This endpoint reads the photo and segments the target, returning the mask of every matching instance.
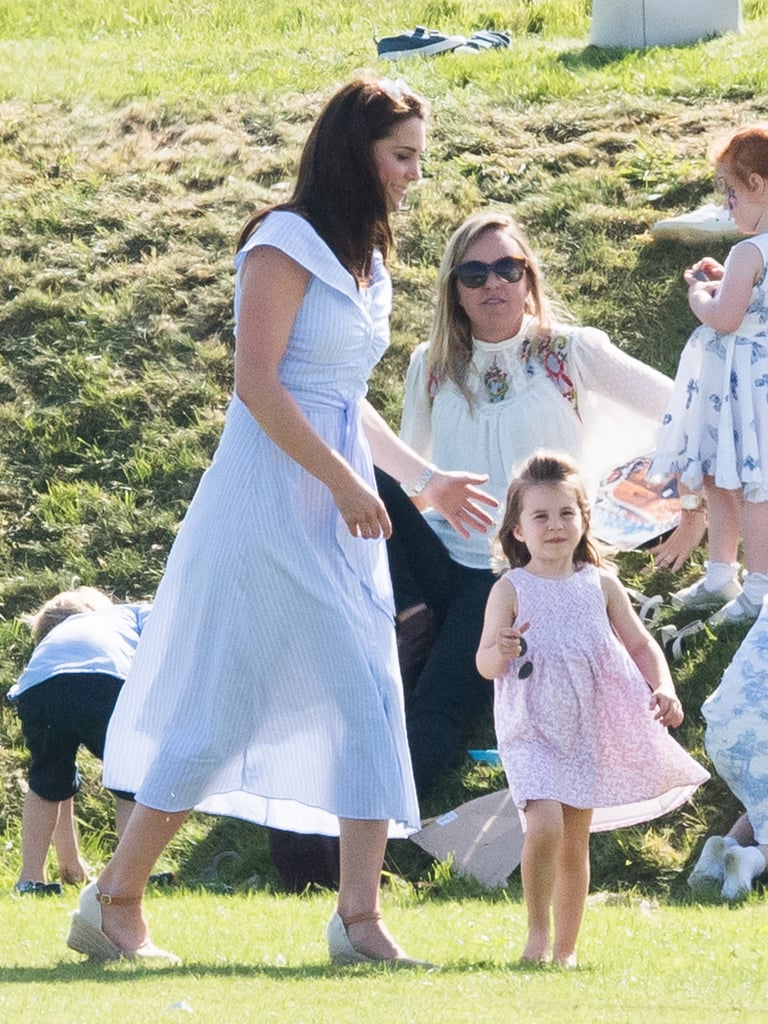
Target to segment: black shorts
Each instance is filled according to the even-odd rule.
[[[81,781],[76,762],[77,751],[82,744],[98,759],[102,760],[108,723],[115,706],[123,681],[113,676],[96,673],[81,673],[54,676],[22,692],[15,702],[31,757],[28,780],[30,789],[40,798],[54,802],[68,799],[78,791]]]

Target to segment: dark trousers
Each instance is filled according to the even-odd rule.
[[[397,482],[377,468],[377,487],[393,523],[393,538],[387,543],[397,612],[424,601],[434,615],[435,642],[417,681],[407,708],[408,740],[419,799],[427,797],[444,772],[460,763],[463,756],[468,723],[480,712],[490,713],[493,686],[478,674],[475,664],[475,655],[482,630],[486,602],[496,577],[492,570],[467,568],[454,561],[445,547]]]
[[[300,893],[313,886],[318,886],[330,889],[338,889],[339,881],[339,838],[312,834],[307,835],[273,829],[269,829],[269,848],[272,861],[280,877],[283,886],[288,892]]]
[[[98,759],[102,760],[108,724],[123,682],[111,675],[87,672],[56,675],[21,692],[17,701],[17,709],[30,757],[28,780],[30,789],[42,799],[52,802],[67,800],[79,790],[81,780],[76,761],[79,746],[84,746]]]

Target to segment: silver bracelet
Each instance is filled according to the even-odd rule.
[[[406,494],[410,497],[415,497],[421,494],[425,489],[435,472],[436,468],[433,464],[427,464],[417,482],[411,487],[403,487]]]

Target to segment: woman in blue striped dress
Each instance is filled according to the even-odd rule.
[[[153,613],[110,725],[105,756],[105,784],[137,793],[137,807],[111,861],[96,882],[84,890],[70,929],[69,946],[94,958],[172,956],[152,945],[142,912],[141,895],[155,861],[192,807],[294,831],[341,835],[341,875],[337,909],[327,931],[333,961],[409,960],[382,923],[377,898],[387,835],[407,835],[421,825],[406,742],[385,541],[392,528],[375,487],[372,460],[412,490],[423,490],[461,533],[488,525],[481,476],[440,472],[402,443],[366,401],[366,378],[388,344],[391,284],[385,263],[393,241],[388,217],[400,207],[409,184],[418,180],[426,133],[426,103],[401,84],[362,78],[343,87],[325,106],[304,148],[292,199],[253,216],[242,232],[237,254],[235,388],[220,444],[185,517],[155,599]]]

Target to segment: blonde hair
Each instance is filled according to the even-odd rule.
[[[709,151],[709,158],[713,165],[723,165],[746,187],[750,187],[749,178],[753,173],[768,181],[768,123],[763,122],[742,125],[714,142]]]
[[[39,643],[54,627],[72,615],[90,611],[104,610],[113,606],[113,601],[107,594],[93,587],[82,586],[72,590],[61,592],[49,600],[34,614],[23,616],[24,621],[29,625],[35,644]]]
[[[533,486],[564,483],[571,488],[582,516],[583,532],[574,552],[574,563],[579,564],[589,563],[598,566],[604,565],[604,561],[590,533],[590,506],[584,485],[575,462],[564,453],[544,450],[538,450],[519,468],[508,487],[504,515],[496,538],[510,568],[525,566],[530,560],[530,553],[525,543],[515,538],[514,531],[519,526],[525,495]]]
[[[511,216],[502,212],[485,211],[471,214],[453,234],[447,244],[438,274],[436,306],[429,336],[428,379],[442,383],[446,378],[453,382],[471,405],[472,399],[466,384],[466,376],[472,353],[472,331],[469,319],[459,300],[457,283],[452,275],[452,270],[464,261],[467,251],[480,238],[487,233],[497,231],[506,235],[519,247],[526,260],[527,266],[525,272],[529,290],[525,303],[525,311],[533,316],[537,322],[536,335],[530,339],[533,355],[538,349],[538,338],[547,335],[551,330],[553,318],[552,304],[545,292],[542,272],[536,256],[527,241],[521,228]]]

